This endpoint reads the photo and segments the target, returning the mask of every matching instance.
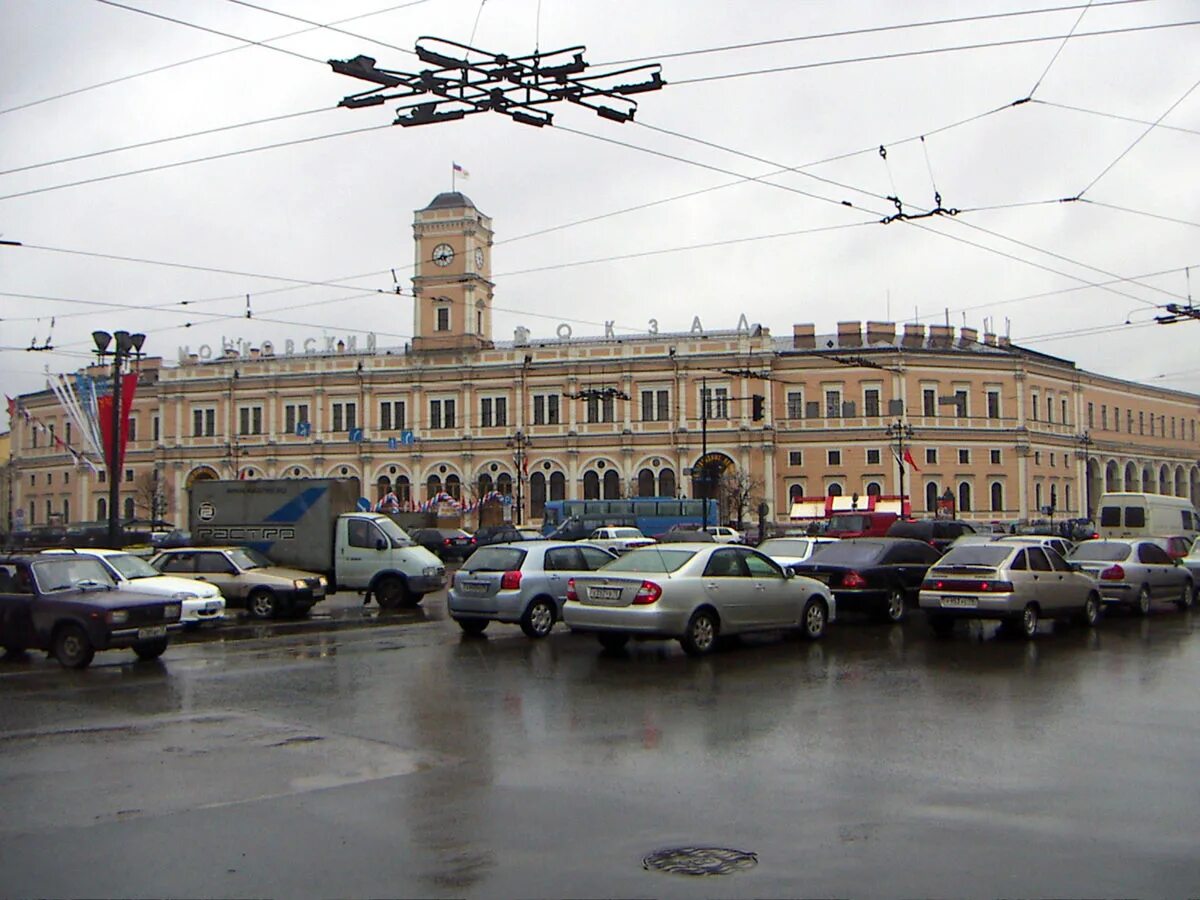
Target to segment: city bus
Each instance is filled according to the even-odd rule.
[[[708,503],[707,521],[709,525],[719,524],[718,500],[682,499],[663,497],[642,497],[619,500],[558,500],[545,502],[542,532],[548,536],[561,528],[560,536],[570,539],[589,536],[595,528],[607,526],[629,526],[638,528],[645,535],[652,536],[665,532],[673,525],[694,525],[699,529],[705,520],[704,507]]]

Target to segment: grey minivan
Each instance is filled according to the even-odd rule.
[[[590,544],[555,541],[540,541],[488,545],[477,549],[454,575],[448,596],[448,611],[465,633],[477,635],[485,630],[490,621],[518,623],[526,635],[532,638],[545,637],[561,617],[570,578],[576,575],[587,574],[616,559],[616,554]]]

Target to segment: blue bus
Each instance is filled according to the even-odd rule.
[[[653,536],[664,532],[674,525],[695,525],[698,529],[704,521],[704,505],[708,504],[708,525],[719,525],[719,508],[717,499],[680,499],[665,497],[642,497],[617,500],[558,500],[545,502],[542,532],[548,536],[563,527],[562,537],[588,536],[596,528],[607,526],[630,526],[639,528],[645,536]]]

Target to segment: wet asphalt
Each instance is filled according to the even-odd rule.
[[[603,654],[595,640],[558,630],[543,642],[528,641],[515,626],[491,626],[484,639],[463,639],[445,614],[444,594],[414,611],[382,615],[351,597],[332,597],[310,622],[232,626],[176,641],[158,663],[136,663],[127,651],[102,652],[87,672],[67,672],[38,654],[0,666],[0,896],[480,896],[979,897],[1020,896],[1180,897],[1200,895],[1200,643],[1197,614],[1160,607],[1149,620],[1111,614],[1096,632],[1048,626],[1029,644],[974,625],[947,641],[932,639],[919,612],[900,627],[847,618],[817,644],[765,635],[693,661],[673,643],[636,644],[620,655]],[[694,877],[645,869],[643,859],[658,850],[711,846],[754,853],[758,864],[728,875]]]

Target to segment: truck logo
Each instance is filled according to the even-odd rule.
[[[209,501],[203,501],[197,508],[197,516],[203,521],[210,521],[216,516],[216,510],[214,504]]]

